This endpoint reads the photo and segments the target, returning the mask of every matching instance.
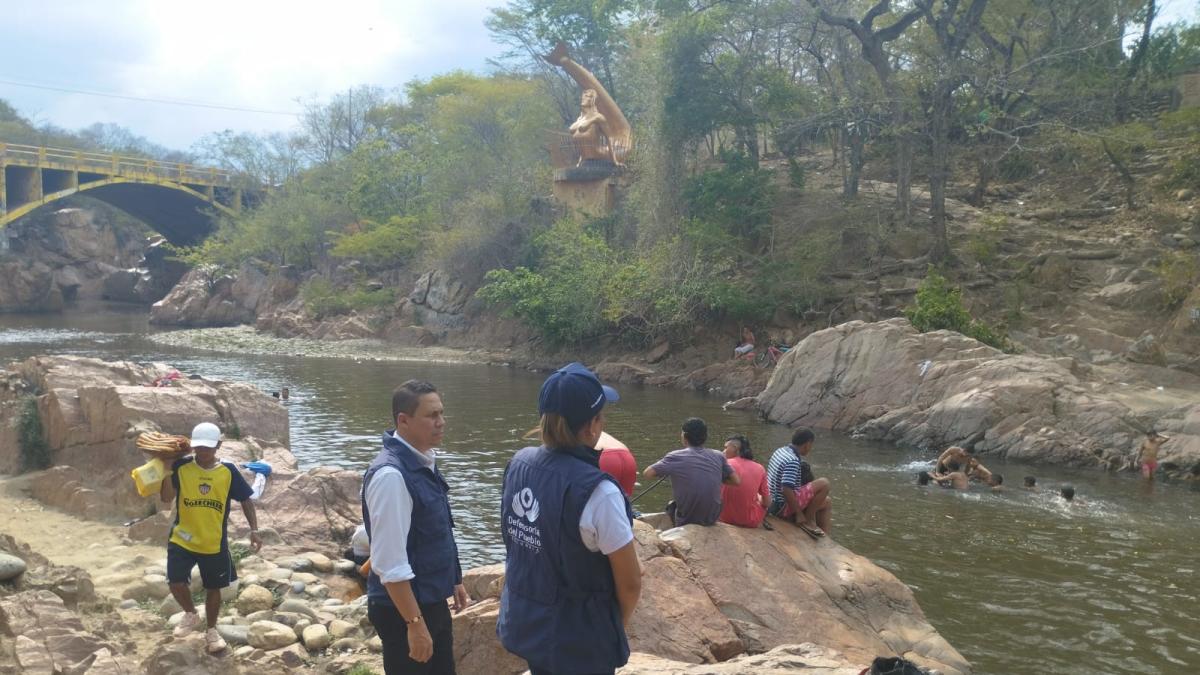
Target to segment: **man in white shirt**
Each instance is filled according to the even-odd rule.
[[[428,383],[410,379],[394,391],[392,405],[395,430],[383,435],[383,448],[365,473],[363,492],[363,517],[370,541],[371,572],[368,578],[368,615],[383,643],[386,674],[454,675],[452,621],[446,599],[453,596],[455,613],[463,610],[470,601],[463,585],[446,483],[437,469],[435,450],[442,440],[445,422],[442,400],[436,389]]]

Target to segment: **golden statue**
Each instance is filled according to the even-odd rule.
[[[559,42],[551,53],[542,57],[549,63],[563,68],[583,89],[580,115],[568,128],[579,158],[576,166],[582,165],[585,160],[611,161],[615,166],[623,166],[623,160],[631,148],[631,127],[618,106],[594,75],[570,58],[565,43]]]

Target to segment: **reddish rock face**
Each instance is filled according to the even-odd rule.
[[[264,458],[282,470],[281,480],[295,473],[295,460],[286,449],[289,438],[287,410],[271,397],[249,384],[182,378],[167,387],[146,386],[170,372],[166,364],[143,365],[69,356],[32,357],[0,375],[0,406],[8,423],[0,425],[0,468],[15,472],[21,465],[20,441],[13,420],[22,414],[28,396],[34,396],[50,460],[58,467],[32,481],[35,497],[68,512],[88,518],[141,517],[154,510],[157,499],[138,497],[128,473],[148,459],[133,445],[136,434],[150,429],[185,435],[199,422],[214,422],[230,437],[221,454],[239,461]]]

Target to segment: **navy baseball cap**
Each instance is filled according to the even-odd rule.
[[[546,379],[540,391],[538,408],[539,414],[556,413],[565,418],[572,431],[576,431],[600,413],[606,403],[619,401],[619,396],[616,390],[601,383],[596,375],[581,363],[573,362],[557,370]]]

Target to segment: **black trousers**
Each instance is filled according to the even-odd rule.
[[[419,605],[423,620],[433,639],[433,654],[428,662],[422,663],[414,661],[409,657],[408,626],[396,608],[389,605],[372,601],[368,603],[368,618],[375,628],[382,642],[385,675],[455,675],[452,630],[452,618],[449,607],[445,601]]]
[[[534,667],[530,667],[530,675],[556,675],[550,671],[541,669]],[[603,673],[598,673],[594,675],[611,675],[616,672],[613,670],[608,671],[604,671]]]

